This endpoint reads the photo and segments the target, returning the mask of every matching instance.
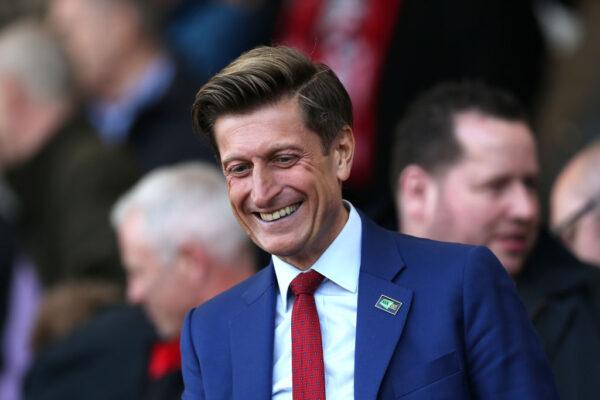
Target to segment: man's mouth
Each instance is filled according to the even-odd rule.
[[[277,220],[290,215],[294,213],[299,207],[301,203],[297,203],[292,205],[282,208],[271,213],[259,213],[261,220],[269,222]]]
[[[513,234],[511,235],[503,235],[497,239],[502,245],[506,250],[513,252],[519,252],[517,253],[523,252],[527,250],[528,239],[527,235],[523,234]]]

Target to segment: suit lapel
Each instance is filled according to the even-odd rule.
[[[396,244],[391,234],[378,227],[361,215],[363,222],[361,268],[359,279],[355,363],[355,398],[366,399],[375,399],[386,370],[403,330],[411,303],[413,292],[394,283],[394,279],[404,267],[403,262],[398,252]],[[375,307],[382,295],[402,303],[399,310],[395,315]]]
[[[244,293],[243,297],[247,305],[230,323],[231,352],[233,369],[233,399],[263,399],[271,397],[272,389],[272,368],[275,298],[274,272],[271,264],[265,270],[261,271],[258,282],[252,286]]]

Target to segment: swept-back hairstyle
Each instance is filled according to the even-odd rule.
[[[214,124],[219,117],[228,114],[237,114],[250,112],[262,106],[274,103],[286,97],[297,99],[306,127],[320,136],[325,153],[344,126],[352,126],[352,105],[348,94],[335,73],[327,65],[314,63],[300,52],[291,48],[262,46],[244,53],[211,79],[198,91],[192,110],[192,117],[195,129],[208,138],[218,158],[219,154],[214,135]]]

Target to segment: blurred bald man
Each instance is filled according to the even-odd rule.
[[[568,248],[581,260],[596,266],[600,267],[600,140],[597,140],[576,154],[566,165],[556,180],[551,193],[551,212],[550,216],[552,229],[563,241]]]

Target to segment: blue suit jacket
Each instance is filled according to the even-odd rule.
[[[553,377],[535,333],[510,279],[495,257],[486,248],[436,242],[402,235],[382,229],[361,215],[363,230],[361,265],[359,280],[355,362],[355,399],[361,399],[557,399]],[[185,320],[181,340],[185,389],[183,399],[267,399],[271,397],[275,303],[277,287],[273,266],[271,265],[239,285],[190,312]],[[400,310],[394,315],[374,307],[382,294],[402,302]]]

